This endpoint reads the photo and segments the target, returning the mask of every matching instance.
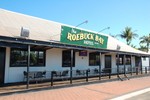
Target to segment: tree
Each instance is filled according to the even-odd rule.
[[[110,33],[109,34],[110,36],[117,39],[118,35],[114,35]]]
[[[138,49],[136,47],[136,45],[131,44],[131,47],[136,48],[134,49]]]
[[[140,40],[140,44],[146,44],[147,53],[148,51],[149,53],[149,49],[150,39],[150,32],[148,36],[144,36],[140,38],[141,42]]]
[[[145,52],[147,52],[147,47],[145,46],[140,45],[140,48],[137,49]]]
[[[120,34],[118,34],[118,36],[124,39],[126,39],[127,45],[131,45],[130,44],[133,38],[139,37],[138,36],[138,34],[134,33],[134,30],[133,32],[131,27],[125,27],[125,30]]]

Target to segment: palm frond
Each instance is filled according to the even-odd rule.
[[[129,46],[133,38],[139,37],[138,36],[138,34],[137,34],[133,32],[132,33],[132,28],[130,27],[125,27],[125,29],[120,33],[122,34],[118,34],[118,36],[124,39],[126,39],[127,46],[128,44]]]

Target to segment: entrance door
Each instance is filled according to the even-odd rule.
[[[105,69],[106,67],[105,71],[111,73],[111,55],[105,55]]]
[[[135,66],[137,67],[135,71],[139,72],[140,70],[142,74],[142,64],[141,57],[136,57],[135,55]]]
[[[0,85],[4,84],[4,79],[5,65],[5,55],[6,49],[1,47],[0,47]]]
[[[140,67],[141,65],[141,57],[136,57],[135,55],[135,65],[136,67]]]

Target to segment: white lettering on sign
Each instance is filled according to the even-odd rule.
[[[95,44],[91,41],[88,41],[84,40],[84,44],[90,45],[94,45]]]

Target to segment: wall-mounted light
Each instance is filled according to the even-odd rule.
[[[75,28],[85,23],[87,24],[88,22],[88,20],[85,21],[77,25],[73,28],[72,27],[71,33],[77,33],[75,30]]]
[[[105,30],[110,29],[110,27],[107,27],[97,32],[97,34]]]
[[[88,22],[88,20],[85,21],[75,26],[75,28],[85,23],[87,24]]]

